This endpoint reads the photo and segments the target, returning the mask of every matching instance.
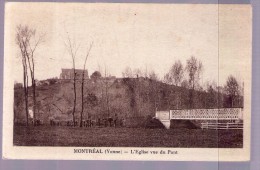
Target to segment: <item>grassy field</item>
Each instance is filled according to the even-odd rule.
[[[168,130],[164,129],[154,129],[132,128],[111,128],[113,127],[105,128],[87,128],[59,126],[54,127],[48,126],[27,127],[23,126],[14,126],[14,145],[19,146],[78,146],[101,147],[170,147],[213,148],[239,148],[243,147],[243,130],[218,130],[184,129],[172,129]]]

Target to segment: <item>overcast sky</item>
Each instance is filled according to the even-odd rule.
[[[122,77],[122,71],[127,67],[153,70],[162,78],[176,60],[180,60],[185,66],[187,59],[193,56],[202,61],[204,68],[201,83],[208,81],[215,81],[222,85],[231,73],[241,81],[245,79],[243,72],[248,71],[248,67],[251,67],[251,15],[249,5],[188,5],[180,4],[176,5],[164,4],[89,4],[76,3],[74,4],[66,3],[7,3],[5,17],[5,57],[11,57],[14,64],[12,66],[15,81],[22,82],[22,67],[19,50],[15,43],[16,26],[20,24],[29,26],[36,29],[39,34],[46,33],[45,38],[45,42],[38,47],[36,54],[36,79],[44,79],[59,76],[62,68],[72,68],[72,63],[64,44],[64,40],[66,40],[66,31],[71,37],[73,42],[80,45],[78,53],[76,57],[76,68],[83,68],[83,62],[87,49],[92,41],[94,42],[87,65],[90,74],[100,68],[103,72],[105,65],[110,74],[118,77]]]

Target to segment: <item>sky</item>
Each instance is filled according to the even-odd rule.
[[[185,67],[188,58],[193,56],[200,60],[203,65],[203,73],[200,80],[201,84],[214,81],[221,85],[225,84],[227,77],[232,74],[241,82],[248,78],[246,73],[251,69],[251,9],[249,5],[185,4],[139,4],[71,3],[6,3],[5,20],[5,57],[11,60],[13,64],[11,66],[14,81],[23,82],[22,66],[19,49],[15,42],[16,27],[20,24],[36,29],[38,35],[45,34],[44,41],[37,49],[35,54],[36,64],[35,77],[39,80],[55,77],[59,77],[62,68],[72,68],[72,60],[65,43],[69,34],[73,43],[80,46],[76,57],[76,68],[82,69],[84,59],[91,42],[93,42],[93,46],[90,53],[86,66],[90,74],[97,70],[104,74],[104,67],[111,76],[122,77],[122,72],[127,66],[133,69],[138,68],[143,70],[154,71],[161,79],[167,73],[176,60],[180,60]]]

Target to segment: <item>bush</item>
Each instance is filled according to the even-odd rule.
[[[144,123],[145,124],[145,128],[148,128],[153,129],[158,128],[162,129],[165,128],[164,125],[160,122],[161,121],[155,118],[152,118],[149,114],[149,117],[148,115]]]
[[[170,128],[173,129],[177,129],[175,128],[181,129],[179,128],[194,129],[198,129],[201,127],[196,126],[194,123],[189,120],[171,120],[170,124]]]

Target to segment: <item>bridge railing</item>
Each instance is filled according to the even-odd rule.
[[[201,128],[204,129],[227,129],[227,130],[230,129],[243,129],[243,123],[228,123],[230,122],[224,123],[211,123],[207,122],[205,123],[201,123]]]
[[[223,108],[219,109],[196,109],[174,110],[170,110],[169,117],[171,119],[180,119],[199,120],[236,120],[243,119],[243,112],[242,108]],[[157,115],[160,114],[159,112]]]

